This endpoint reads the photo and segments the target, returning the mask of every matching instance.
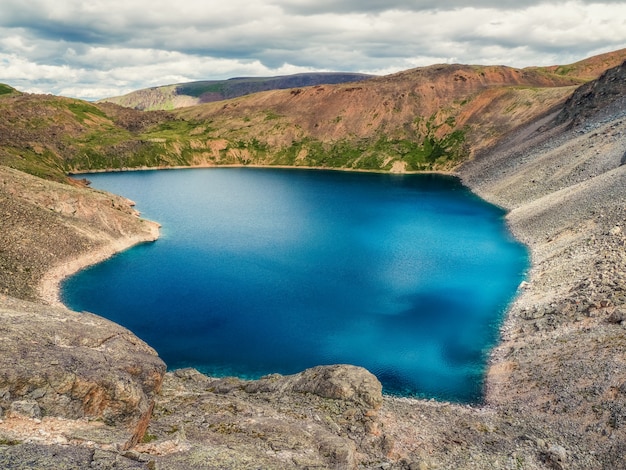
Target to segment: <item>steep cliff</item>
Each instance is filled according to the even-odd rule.
[[[511,309],[503,331],[503,340],[494,353],[487,384],[487,402],[497,409],[533,417],[533,421],[560,428],[570,447],[587,448],[584,455],[594,455],[595,462],[585,462],[580,452],[573,452],[565,468],[620,468],[623,464],[618,456],[624,453],[626,438],[623,418],[626,414],[626,369],[622,354],[626,343],[626,209],[623,202],[626,198],[626,103],[624,99],[626,68],[624,64],[610,70],[599,79],[579,88],[563,107],[546,118],[522,127],[460,170],[464,180],[482,196],[510,210],[507,218],[515,234],[532,248],[532,267],[528,283]]]

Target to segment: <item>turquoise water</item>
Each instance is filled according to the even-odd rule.
[[[191,366],[211,375],[234,375],[252,379],[272,372],[291,374],[315,365],[345,363],[364,366],[379,378],[387,393],[468,402],[480,402],[487,354],[498,338],[498,326],[528,266],[528,253],[506,230],[503,211],[477,198],[455,178],[439,175],[390,175],[321,171],[227,168],[95,174],[87,176],[95,187],[133,198],[144,217],[162,223],[161,237],[154,243],[140,245],[67,279],[62,288],[63,301],[73,309],[91,311],[124,325],[155,348],[171,369]]]

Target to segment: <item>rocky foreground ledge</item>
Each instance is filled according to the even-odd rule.
[[[531,248],[533,267],[503,326],[502,341],[493,354],[486,381],[486,403],[476,407],[382,396],[380,384],[368,371],[352,366],[319,367],[291,376],[272,375],[257,381],[209,378],[191,369],[164,373],[163,365],[148,346],[120,327],[95,316],[75,313],[43,304],[36,287],[49,269],[70,259],[136,236],[148,240],[151,235],[127,202],[103,193],[51,184],[0,167],[0,289],[0,329],[0,468],[64,468],[191,469],[242,468],[519,469],[626,469],[626,197],[626,70],[623,65],[579,90],[561,109],[523,128],[460,169],[460,176],[475,192],[509,210],[508,221],[513,232]]]
[[[0,348],[3,365],[0,375],[0,408],[4,410],[3,430],[9,431],[13,440],[50,437],[57,444],[90,441],[102,443],[104,447],[125,450],[137,444],[143,437],[151,416],[155,396],[160,390],[166,367],[155,351],[127,330],[114,323],[88,313],[79,313],[3,297],[0,307],[2,337]],[[35,428],[37,433],[30,435]]]

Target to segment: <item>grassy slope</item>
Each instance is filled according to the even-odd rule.
[[[18,94],[19,92],[13,88],[9,86],[4,84],[0,84],[0,95]]]
[[[354,84],[327,85],[264,92],[231,100],[167,112],[142,112],[106,103],[94,104],[67,98],[16,93],[8,86],[0,89],[0,155],[0,163],[40,176],[61,181],[67,172],[100,169],[231,164],[279,165],[397,171],[451,169],[478,149],[489,145],[514,127],[546,111],[567,98],[577,86],[588,79],[576,74],[593,70],[598,76],[606,67],[622,62],[626,51],[583,61],[566,68],[535,68],[522,70],[496,66],[441,65],[415,69]]]

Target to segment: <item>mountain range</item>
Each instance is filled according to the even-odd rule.
[[[276,89],[286,89],[299,87],[362,81],[374,76],[365,74],[331,72],[305,73],[284,76],[266,77],[241,77],[224,80],[217,80],[199,81],[168,85],[139,90],[121,96],[102,99],[100,102],[109,102],[141,110],[165,110],[234,98],[254,93]]]

